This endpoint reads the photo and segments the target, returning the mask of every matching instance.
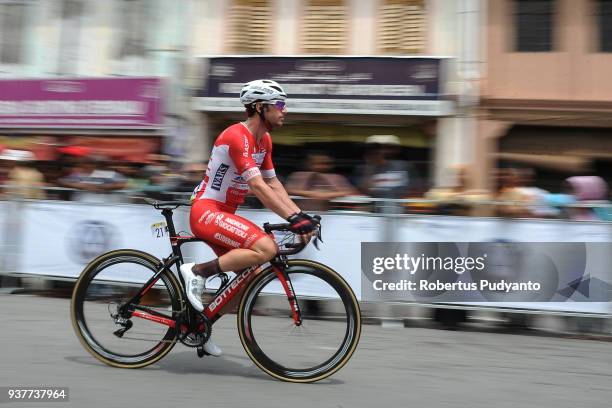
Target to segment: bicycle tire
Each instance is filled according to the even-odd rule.
[[[324,330],[332,327],[340,332],[344,326],[345,333],[337,348],[330,347],[332,355],[325,360],[310,367],[291,368],[277,361],[271,355],[292,347],[295,343],[281,342],[265,347],[256,339],[267,332],[265,327],[261,332],[254,328],[254,321],[273,318],[255,307],[264,288],[278,280],[274,271],[269,267],[256,276],[246,288],[239,307],[237,317],[240,340],[247,354],[257,366],[272,377],[285,381],[297,383],[315,382],[328,377],[342,368],[349,360],[357,348],[361,331],[361,315],[357,299],[350,287],[339,274],[323,264],[307,260],[289,260],[286,271],[293,282],[295,295],[303,308],[304,299],[294,281],[298,276],[305,275],[307,279],[318,279],[327,284],[339,296],[340,304],[336,303],[336,309],[345,310],[347,318],[344,323],[342,318],[335,322],[324,317],[311,318],[303,313],[303,327],[315,321],[328,325]],[[278,314],[274,321],[284,319],[291,324],[292,321],[289,302],[283,292],[276,300],[284,296],[285,312]],[[296,349],[290,349],[287,353],[294,353]],[[273,335],[280,338],[280,334],[274,333]]]
[[[139,265],[152,274],[162,265],[161,261],[152,255],[141,251],[125,249],[108,252],[98,257],[88,264],[83,271],[75,284],[71,301],[71,319],[74,330],[80,342],[89,353],[102,362],[114,367],[125,368],[140,368],[154,363],[167,355],[177,342],[176,329],[154,323],[161,331],[166,330],[155,346],[141,353],[131,354],[125,354],[110,350],[97,339],[88,323],[84,304],[89,302],[87,297],[92,295],[87,290],[98,285],[98,281],[92,285],[97,276],[114,266],[130,264]],[[181,285],[170,271],[164,271],[158,280],[168,292],[166,301],[173,315],[179,313],[183,304]],[[130,287],[135,291],[141,284],[130,284],[126,282],[113,282],[113,289],[120,293],[123,287]],[[90,324],[100,324],[99,320],[90,319]],[[110,316],[110,306],[113,302],[108,301],[109,313],[108,319],[112,320]],[[108,300],[103,300],[90,303],[103,304]],[[112,329],[108,333],[112,337]],[[105,325],[111,325],[106,320]]]

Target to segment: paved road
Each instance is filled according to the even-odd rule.
[[[234,318],[223,318],[215,328],[215,339],[225,352],[223,357],[198,359],[194,351],[180,345],[156,365],[141,370],[123,370],[104,366],[87,353],[76,339],[69,321],[69,300],[19,295],[0,295],[0,320],[2,324],[2,346],[0,350],[0,386],[23,385],[70,386],[70,402],[50,406],[89,407],[165,407],[378,407],[519,407],[609,407],[612,400],[612,342],[478,332],[453,332],[416,328],[382,328],[378,326],[365,326],[359,349],[346,367],[330,379],[314,384],[290,384],[277,381],[258,370],[245,355],[237,337]],[[6,406],[45,406],[49,404],[20,404],[6,404]]]

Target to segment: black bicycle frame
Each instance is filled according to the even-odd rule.
[[[180,267],[184,262],[180,247],[185,243],[196,242],[204,242],[195,236],[181,236],[177,235],[173,220],[173,211],[169,208],[163,208],[162,213],[166,221],[172,250],[172,254],[163,260],[155,274],[143,285],[141,290],[129,301],[122,306],[121,311],[130,314],[136,309],[141,309],[154,316],[148,316],[140,314],[136,316],[162,323],[167,324],[167,316],[145,307],[138,306],[140,301],[159,279],[163,272],[170,269],[175,263],[182,288],[185,288],[185,283],[180,272]],[[222,316],[218,313],[227,303],[249,281],[252,276],[262,265],[251,267],[237,273],[235,277],[229,281],[223,281],[215,296],[203,312],[212,324]],[[289,276],[285,271],[286,259],[283,255],[279,255],[270,262],[282,285],[292,308],[292,314],[296,325],[301,325],[301,312]],[[192,321],[193,313],[189,313],[188,321]],[[163,318],[160,322],[156,317]],[[190,310],[194,311],[189,304]]]

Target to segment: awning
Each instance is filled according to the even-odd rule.
[[[593,163],[598,160],[612,160],[612,130],[608,128],[580,127],[532,126],[522,125],[515,125],[499,141],[499,152],[495,156],[500,159],[564,173],[577,173],[588,172],[593,169]]]
[[[391,127],[373,126],[369,127],[326,124],[315,125],[310,123],[309,125],[287,125],[282,128],[274,130],[272,137],[274,144],[295,145],[299,145],[311,143],[325,143],[340,142],[365,143],[367,137],[377,134],[391,134],[397,136],[404,147],[427,148],[431,146],[432,142],[430,138],[419,128],[415,126],[403,127]]]
[[[145,162],[149,154],[157,152],[159,149],[160,140],[157,138],[147,138],[139,137],[135,138],[111,137],[70,137],[67,143],[67,145],[84,147],[90,149],[90,154],[102,156],[117,160],[121,160],[137,162]]]
[[[43,161],[56,159],[56,146],[57,138],[50,136],[32,136],[28,137],[14,136],[0,136],[0,145],[6,149],[30,151],[35,155],[36,160],[41,160]]]
[[[591,161],[586,157],[563,155],[550,155],[536,154],[514,153],[496,153],[495,157],[499,159],[550,170],[565,172],[570,172],[579,173],[587,171],[589,168]]]

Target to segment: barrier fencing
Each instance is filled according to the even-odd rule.
[[[161,258],[170,255],[170,245],[165,230],[151,226],[164,220],[161,214],[149,205],[130,203],[99,203],[45,200],[6,200],[0,200],[0,274],[17,276],[43,276],[48,278],[74,280],[89,261],[100,254],[113,249],[126,248],[140,249]],[[612,223],[601,221],[576,221],[553,219],[519,219],[402,213],[407,205],[434,205],[439,202],[431,200],[390,200],[363,198],[341,201],[344,210],[323,211],[323,244],[320,251],[310,246],[298,256],[325,263],[339,272],[353,288],[358,297],[362,300],[362,285],[368,278],[362,269],[361,242],[415,243],[465,242],[566,242],[607,244],[612,257]],[[606,316],[612,315],[612,305],[608,302],[570,302],[560,303],[505,303],[453,304],[448,307],[515,309],[549,313],[578,313]],[[239,213],[259,225],[265,222],[283,222],[275,214],[263,209],[241,208]],[[184,246],[185,261],[200,261],[211,259],[214,255],[206,245],[195,243]],[[611,258],[592,257],[591,271],[595,271],[608,281],[612,282]],[[180,208],[175,211],[176,230],[189,233],[188,208]],[[488,206],[513,204],[487,201],[480,204]],[[416,300],[408,297],[397,301],[413,302]],[[374,213],[365,211],[364,206],[376,209]],[[351,211],[346,210],[346,204],[354,205]],[[132,201],[125,196],[119,201]],[[188,198],[184,194],[176,198]],[[589,208],[583,205],[575,208]],[[124,276],[116,279],[130,279]]]

